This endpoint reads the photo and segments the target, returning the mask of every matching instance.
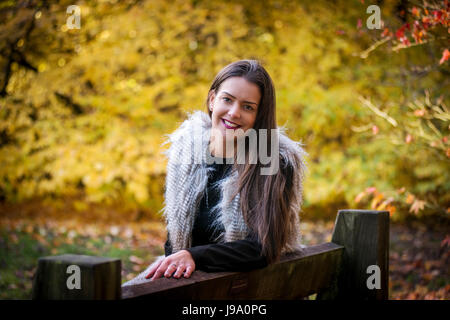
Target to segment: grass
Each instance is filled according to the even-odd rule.
[[[31,299],[33,277],[35,273],[39,258],[44,256],[68,254],[68,253],[119,258],[122,262],[122,283],[134,277],[151,263],[155,256],[163,254],[163,232],[158,232],[153,224],[143,224],[138,227],[140,231],[130,233],[130,227],[115,227],[119,234],[111,235],[111,227],[104,227],[94,226],[87,232],[83,232],[83,227],[78,229],[42,227],[33,226],[30,222],[23,222],[19,224],[0,224],[0,299]]]

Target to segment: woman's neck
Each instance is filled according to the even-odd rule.
[[[220,138],[216,138],[215,136],[211,136],[209,145],[209,149],[210,153],[213,157],[222,158],[233,158],[235,153],[236,148],[236,144],[235,141],[231,141]]]

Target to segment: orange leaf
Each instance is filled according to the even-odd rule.
[[[356,197],[354,201],[357,203],[359,203],[364,196],[365,194],[364,190],[363,192],[359,193]]]
[[[392,216],[396,211],[396,207],[394,206],[389,205],[385,208],[389,211],[389,215]]]
[[[384,201],[377,207],[377,210],[381,210],[380,211],[385,209],[393,200],[394,202],[394,198],[392,197],[390,197]]]
[[[383,194],[379,193],[381,194],[377,194],[375,198],[373,199],[371,203],[371,207],[372,209],[376,209],[378,205],[382,200],[383,198]]]
[[[406,201],[407,204],[410,204],[414,201],[415,197],[413,194],[408,194]]]
[[[421,110],[416,110],[414,111],[414,115],[418,117],[421,117],[425,115],[425,110],[423,109],[419,109]]]

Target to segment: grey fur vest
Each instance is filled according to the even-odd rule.
[[[206,113],[198,111],[190,115],[175,132],[169,135],[167,142],[171,145],[165,153],[168,158],[165,192],[165,205],[163,209],[173,253],[183,249],[191,247],[192,239],[192,231],[196,214],[207,185],[209,168],[205,159],[209,153],[209,145],[211,121]],[[293,141],[287,137],[281,128],[279,136],[279,147],[281,160],[293,167],[294,175],[292,181],[295,192],[289,211],[289,222],[291,227],[288,242],[282,252],[291,252],[302,248],[299,227],[299,215],[302,203],[303,183],[306,167],[304,158],[307,154],[302,148],[300,143]],[[232,171],[227,177],[219,182],[220,198],[219,202],[214,209],[216,226],[223,225],[225,231],[220,234],[219,242],[226,242],[244,239],[249,232],[240,209],[240,194],[231,199],[238,176],[237,172]]]

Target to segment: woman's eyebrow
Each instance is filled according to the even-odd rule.
[[[237,98],[235,97],[229,93],[225,91],[222,91],[223,93],[228,95],[235,99]],[[257,103],[248,101],[243,101],[244,103],[253,104],[257,105]]]

